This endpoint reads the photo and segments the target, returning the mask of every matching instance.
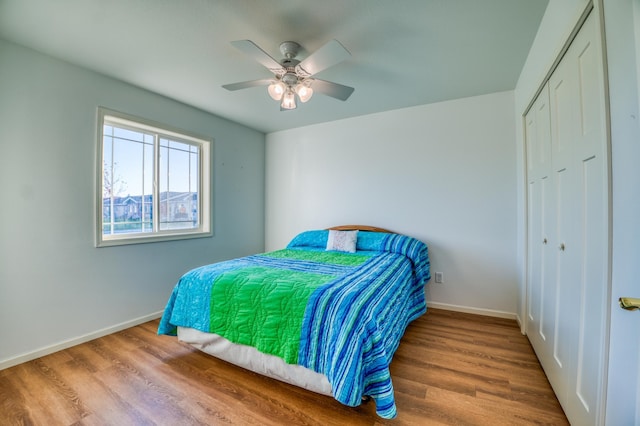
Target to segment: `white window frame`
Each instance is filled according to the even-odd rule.
[[[213,233],[212,228],[212,217],[211,192],[212,184],[211,179],[213,140],[199,136],[142,118],[104,108],[98,106],[97,134],[98,132],[96,179],[96,236],[95,243],[96,247],[101,247],[167,241],[196,238],[211,237]],[[198,227],[189,229],[165,230],[160,230],[158,226],[154,226],[152,232],[140,233],[127,233],[104,235],[103,229],[104,141],[104,128],[105,122],[154,134],[156,138],[164,137],[193,145],[198,145],[200,149],[199,162],[198,191]],[[158,166],[154,167],[153,198],[154,223],[159,219],[159,198]],[[158,153],[154,152],[156,164]]]

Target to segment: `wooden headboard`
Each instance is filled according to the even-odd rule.
[[[362,225],[342,225],[338,226],[334,226],[326,229],[331,230],[348,231],[352,230],[367,231],[375,232],[390,233],[395,233],[395,232],[382,228],[372,226]]]

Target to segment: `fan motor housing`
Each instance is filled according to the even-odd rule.
[[[282,82],[289,86],[294,86],[298,81],[298,77],[295,72],[290,71],[288,70],[286,74],[284,74],[282,78],[281,77]]]
[[[297,43],[292,41],[285,41],[280,44],[280,51],[285,58],[290,59],[294,58],[298,55],[301,46]]]

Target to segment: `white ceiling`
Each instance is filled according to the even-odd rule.
[[[269,0],[0,0],[0,37],[167,96],[264,132],[270,132],[377,112],[513,89],[549,0]],[[280,59],[279,44],[286,40],[296,41],[304,47],[298,59],[305,57],[335,37],[352,53],[352,58],[317,74],[319,78],[354,87],[356,92],[345,102],[318,94],[294,111],[280,111],[279,104],[268,96],[263,86],[233,92],[221,88],[222,84],[271,77],[268,70],[230,45],[233,40],[250,39],[276,59]]]

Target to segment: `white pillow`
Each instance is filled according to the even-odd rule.
[[[345,231],[329,230],[326,250],[339,251],[352,253],[356,253],[356,247],[357,237],[358,231]]]

